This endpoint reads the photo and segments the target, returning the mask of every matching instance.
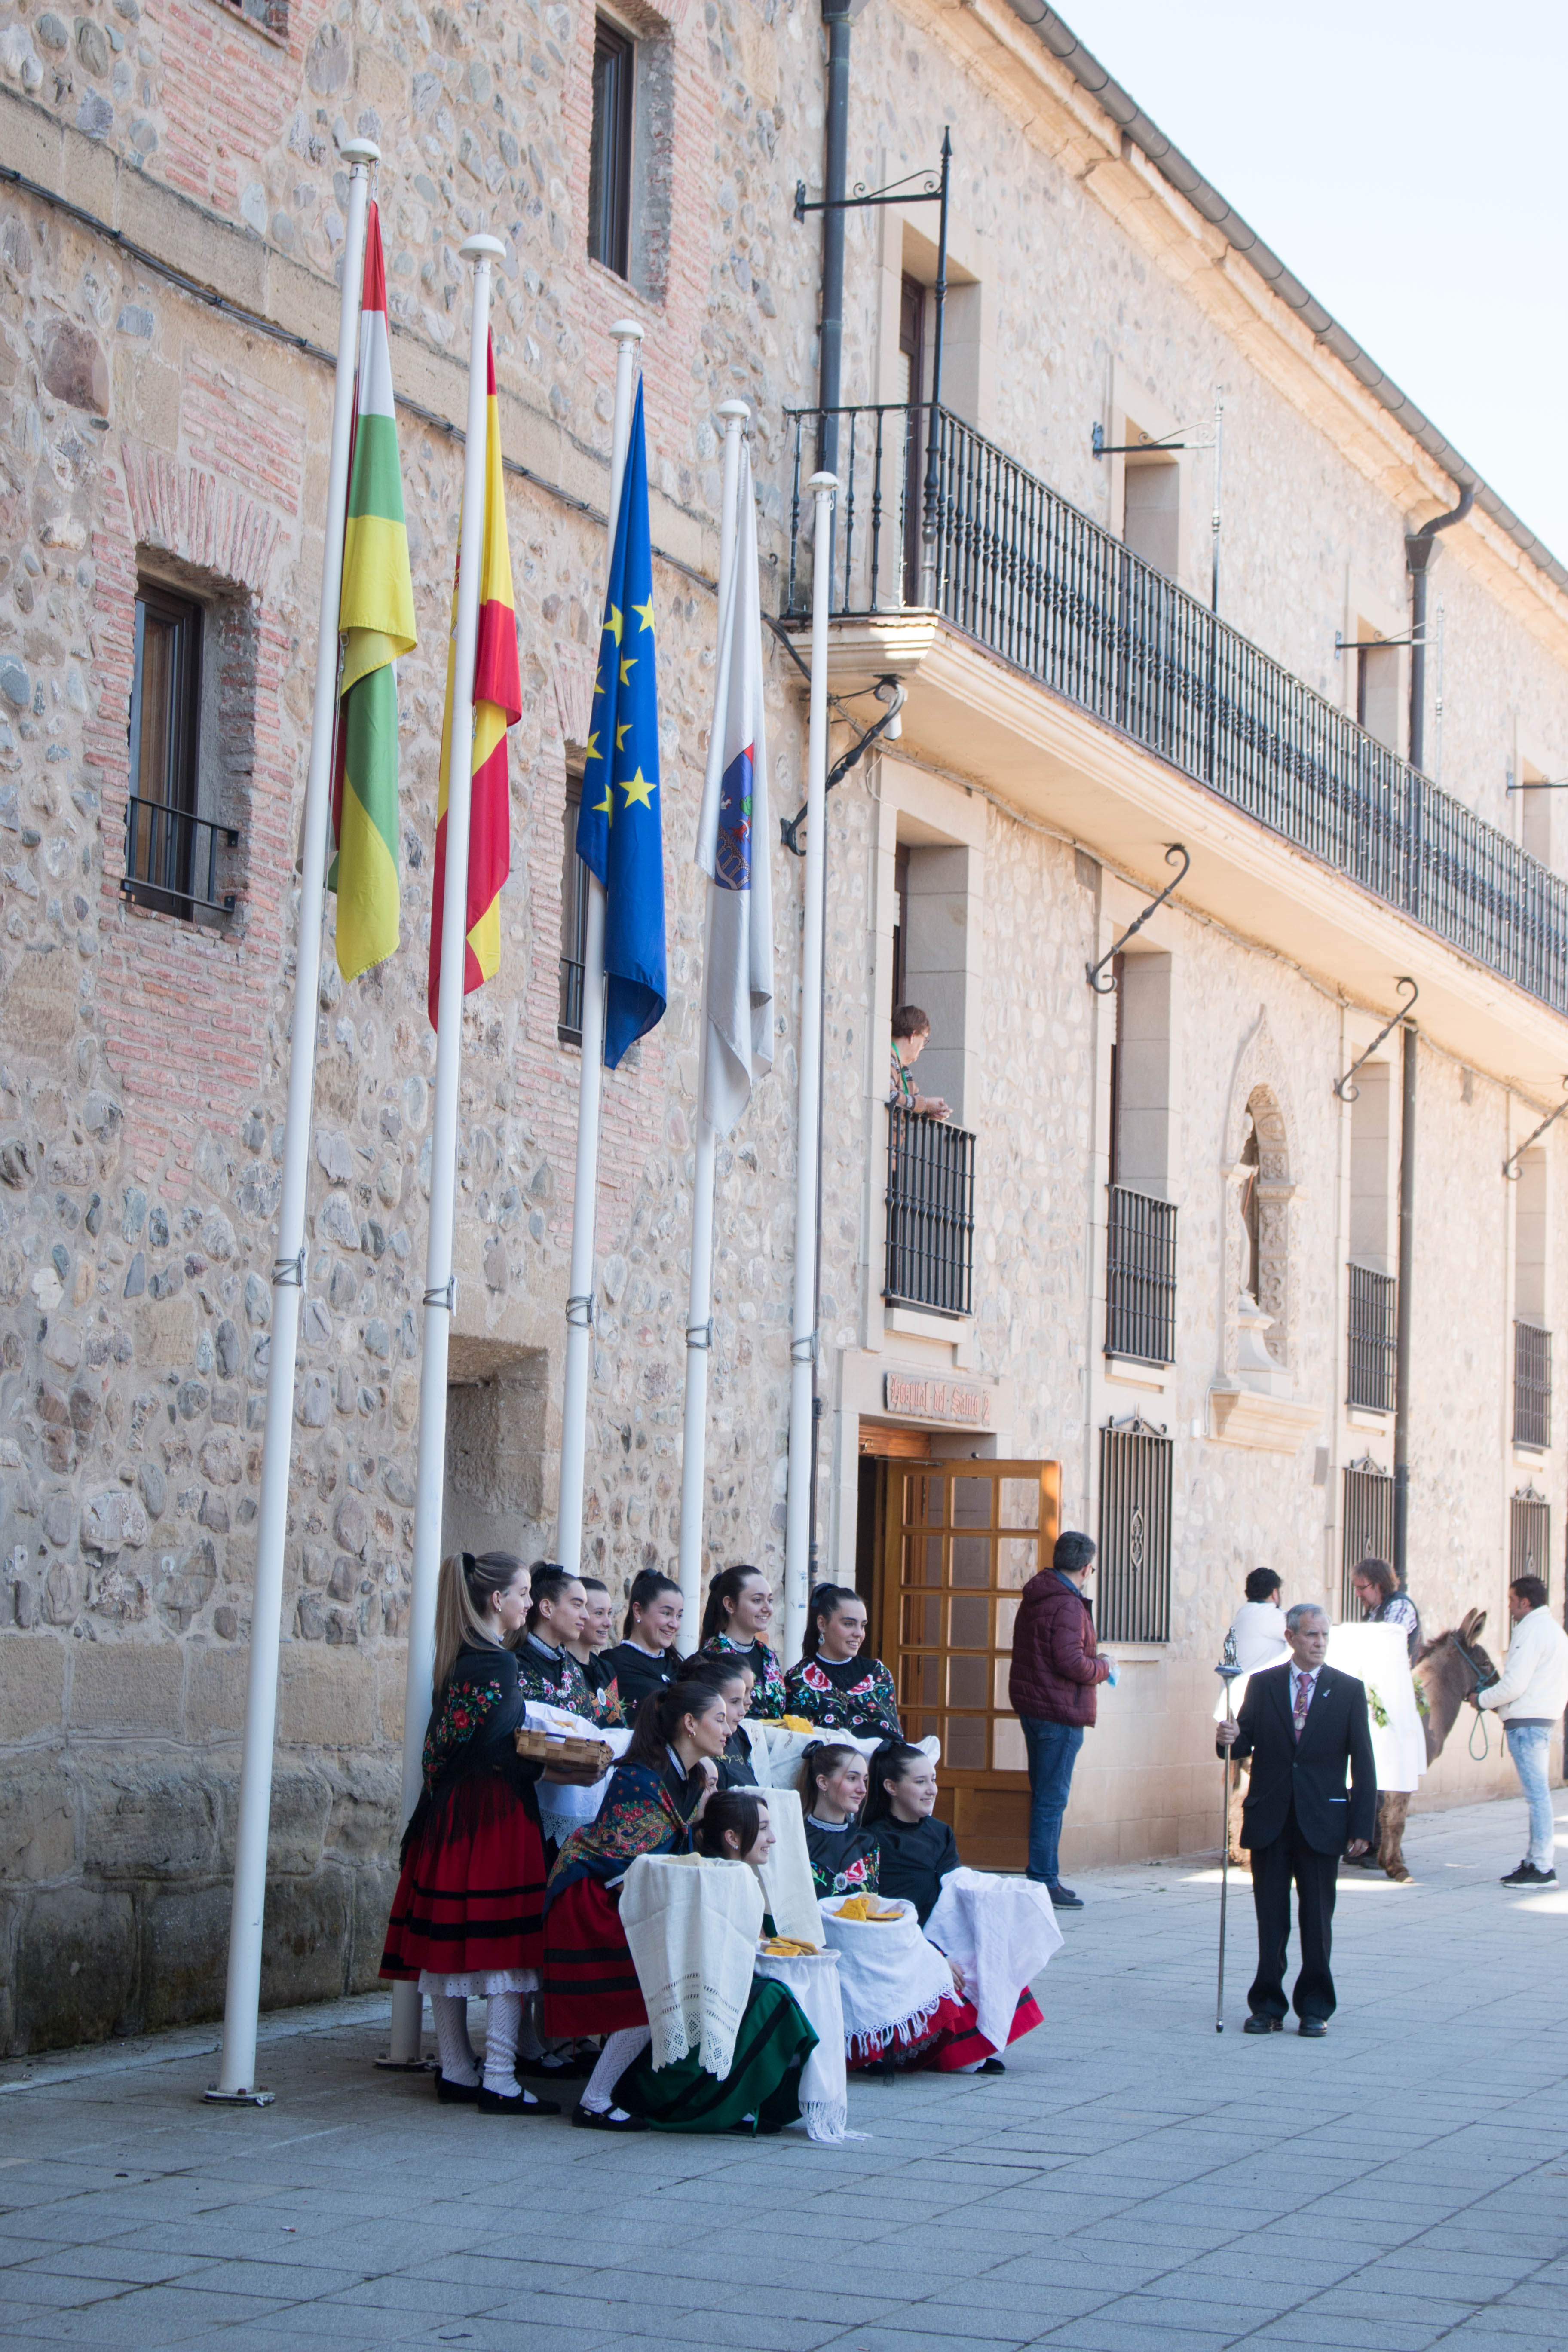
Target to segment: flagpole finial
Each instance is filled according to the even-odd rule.
[[[342,142],[339,148],[340,154],[353,165],[379,163],[381,152],[375,142],[356,138]]]
[[[749,404],[738,398],[731,398],[720,404],[714,413],[724,420],[736,419],[742,423],[749,419],[752,412]]]
[[[501,257],[506,247],[500,240],[486,233],[478,233],[467,238],[458,249],[459,257],[476,261]]]
[[[613,323],[607,331],[611,339],[618,342],[639,342],[644,339],[645,330],[638,321],[629,319],[623,319]]]
[[[819,499],[836,492],[841,487],[838,478],[830,471],[823,470],[814,474],[810,478],[807,486]]]

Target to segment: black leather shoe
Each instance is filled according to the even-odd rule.
[[[1304,2038],[1325,2038],[1328,2032],[1328,2025],[1325,2020],[1302,2017],[1298,2027],[1298,2033]]]
[[[559,2103],[537,2099],[523,2092],[510,2097],[488,2091],[481,2084],[477,2095],[477,2103],[479,2112],[514,2116],[522,2116],[531,2118],[559,2115],[562,2111]]]
[[[1244,2033],[1256,2035],[1279,2032],[1283,2031],[1282,2020],[1267,2015],[1255,2014],[1248,2017],[1243,2027]]]
[[[595,2061],[574,2056],[552,2060],[548,2054],[537,2059],[518,2058],[515,2070],[519,2077],[527,2076],[531,2082],[563,2083],[585,2080],[592,2072]]]
[[[469,2084],[450,2080],[438,2072],[435,2079],[437,2103],[472,2105],[479,2101],[480,2085],[477,2084]]]
[[[983,2061],[976,2070],[977,2074],[984,2076],[998,2076],[1005,2074],[1006,2068],[1004,2061],[996,2056],[991,2056]]]
[[[574,2126],[604,2132],[623,2134],[644,2131],[648,2127],[644,2118],[623,2111],[618,2117],[610,2110],[587,2109],[580,2104],[573,2113],[571,2120]]]
[[[1074,1910],[1085,1907],[1083,1898],[1074,1891],[1058,1881],[1053,1884],[1048,1882],[1047,1887],[1053,1907],[1057,1909]]]

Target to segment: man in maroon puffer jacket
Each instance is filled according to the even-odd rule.
[[[1091,1612],[1082,1591],[1096,1556],[1096,1544],[1085,1533],[1066,1531],[1055,1542],[1052,1567],[1040,1571],[1024,1587],[1015,1628],[1008,1695],[1025,1734],[1031,1790],[1028,1878],[1046,1885],[1055,1908],[1082,1908],[1082,1898],[1059,1881],[1058,1846],[1075,1762],[1086,1728],[1095,1726],[1098,1685],[1114,1677],[1112,1661],[1098,1654]]]

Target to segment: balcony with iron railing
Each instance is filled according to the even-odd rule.
[[[1354,1263],[1348,1267],[1347,1360],[1347,1402],[1352,1406],[1383,1413],[1394,1412],[1395,1402],[1396,1349],[1395,1312],[1396,1278]]]
[[[850,623],[923,610],[1210,791],[1237,811],[1558,1013],[1568,1013],[1568,884],[1417,771],[945,407],[927,404],[838,409],[832,616]],[[803,483],[816,459],[820,411],[793,412],[794,464],[784,619],[805,620],[811,598],[811,503]]]
[[[974,1135],[946,1121],[893,1104],[888,1106],[885,1297],[889,1305],[915,1307],[955,1318],[973,1312],[973,1260],[974,1210]]]
[[[203,819],[174,805],[132,795],[127,800],[121,896],[134,904],[191,919],[197,915],[228,916],[236,909],[237,893],[220,887],[220,849],[237,847],[240,836],[237,828]]]
[[[1174,1361],[1176,1281],[1176,1207],[1172,1203],[1120,1184],[1108,1187],[1106,1354],[1162,1367]]]

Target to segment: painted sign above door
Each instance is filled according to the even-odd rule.
[[[889,1370],[884,1373],[884,1409],[889,1412],[918,1419],[977,1428],[989,1428],[992,1422],[993,1390],[985,1387],[937,1379],[913,1377]]]

